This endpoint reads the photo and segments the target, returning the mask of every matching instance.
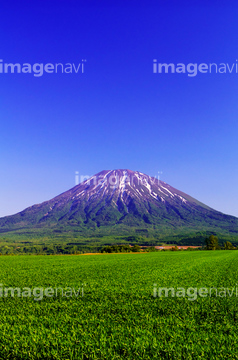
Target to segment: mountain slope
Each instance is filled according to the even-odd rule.
[[[104,170],[71,189],[48,201],[30,207],[15,215],[5,217],[0,219],[0,232],[25,228],[54,228],[68,226],[76,227],[80,229],[90,229],[94,231],[107,228],[122,229],[147,229],[164,232],[173,231],[177,233],[184,229],[201,230],[220,231],[226,233],[238,234],[238,219],[221,213],[210,208],[197,200],[159,180],[136,171],[126,170]]]

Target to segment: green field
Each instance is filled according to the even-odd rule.
[[[64,291],[69,287],[77,289],[83,285],[85,295],[62,297],[61,295],[34,300],[34,297],[0,296],[0,359],[158,359],[238,359],[238,292],[234,291],[233,295],[224,297],[215,295],[204,297],[199,296],[194,300],[186,294],[186,297],[153,297],[154,283],[157,287],[212,288],[225,288],[230,290],[238,285],[238,251],[199,251],[195,252],[166,252],[139,254],[115,254],[80,256],[0,256],[1,287],[36,288],[63,287]]]

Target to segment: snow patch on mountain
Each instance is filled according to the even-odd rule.
[[[173,197],[174,197],[174,194],[167,189],[168,188],[161,186],[163,185],[159,185],[164,189]]]
[[[187,200],[181,196],[177,194],[174,194],[182,200],[182,202],[185,202],[186,204]]]

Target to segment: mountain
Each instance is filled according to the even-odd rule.
[[[101,233],[127,234],[149,232],[153,234],[175,234],[204,231],[234,235],[238,236],[238,218],[221,213],[209,207],[188,195],[176,189],[162,181],[137,171],[125,170],[104,170],[78,185],[48,201],[30,207],[17,214],[0,218],[0,232],[33,229],[36,231],[42,229],[74,229],[82,232]]]

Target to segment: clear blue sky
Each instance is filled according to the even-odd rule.
[[[208,6],[204,1],[182,2],[154,1],[117,1],[90,1],[13,2],[1,6],[0,19],[0,58],[5,63],[71,63],[78,64],[87,59],[84,74],[45,74],[39,78],[29,74],[0,74],[0,216],[10,215],[36,203],[50,199],[74,186],[74,175],[76,170],[82,175],[92,175],[102,170],[122,168],[137,170],[152,176],[159,173],[162,180],[220,211],[238,216],[238,174],[237,165],[238,143],[238,73],[212,74],[199,74],[193,78],[183,74],[152,74],[153,58],[162,63],[235,63],[238,58],[238,8],[235,2],[209,2]]]

